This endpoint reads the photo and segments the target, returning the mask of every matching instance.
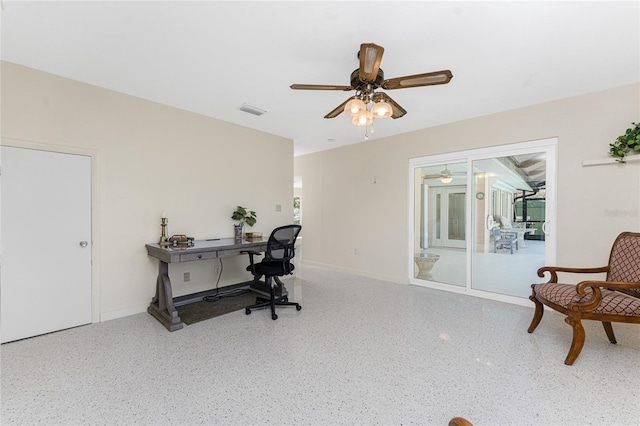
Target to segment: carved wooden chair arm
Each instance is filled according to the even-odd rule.
[[[576,311],[587,312],[595,310],[600,304],[602,300],[602,293],[601,288],[613,290],[624,289],[640,289],[640,282],[618,282],[604,281],[589,280],[581,282],[576,285],[576,292],[583,296],[587,295],[586,289],[589,288],[592,290],[592,297],[582,303],[574,303],[569,305],[569,309]]]
[[[609,271],[609,266],[606,266],[594,268],[576,268],[553,266],[544,266],[538,269],[537,274],[540,277],[544,277],[545,271],[550,273],[549,283],[557,283],[558,279],[557,272],[578,273],[603,273]]]
[[[606,289],[615,290],[621,290],[640,289],[640,282],[619,282],[605,281],[607,282],[602,282],[603,284],[602,286],[608,288]]]

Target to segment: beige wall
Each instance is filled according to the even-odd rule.
[[[258,210],[259,220],[254,230],[268,232],[275,226],[290,222],[293,174],[303,177],[302,200],[305,262],[321,264],[404,283],[408,282],[408,159],[429,155],[558,136],[559,165],[558,200],[558,263],[579,266],[601,265],[616,234],[624,230],[640,230],[640,163],[583,167],[582,161],[607,158],[608,144],[640,116],[640,88],[637,84],[381,139],[292,159],[292,141],[8,63],[2,62],[1,135],[3,144],[85,154],[94,157],[94,282],[97,318],[108,319],[144,311],[153,295],[157,263],[146,255],[144,244],[158,240],[160,213],[165,210],[169,218],[169,234],[184,233],[199,238],[232,236],[230,213],[237,203]],[[178,295],[211,287],[212,265],[197,262],[172,266],[171,275]],[[222,285],[244,278],[244,258],[226,259]],[[192,272],[192,284],[180,283],[183,270]],[[264,174],[265,164],[279,165]],[[282,213],[276,213],[274,204],[282,204]]]
[[[165,210],[169,219],[168,234],[188,234],[197,238],[230,237],[234,234],[230,215],[238,203],[258,212],[258,221],[252,230],[265,232],[292,221],[293,144],[290,140],[202,116],[8,63],[2,62],[1,132],[2,144],[91,155],[93,159],[94,235],[94,294],[94,318],[108,319],[145,311],[154,293],[158,262],[146,255],[145,243],[156,242],[160,235],[160,216]],[[170,267],[176,295],[212,288],[214,265],[207,262],[191,262]],[[248,260],[239,256],[226,259],[221,285],[251,278],[244,269]],[[191,271],[191,284],[181,283],[183,271]],[[275,204],[282,204],[282,212],[276,212]]]
[[[605,264],[612,241],[620,231],[640,231],[640,162],[583,167],[582,161],[608,158],[608,144],[640,118],[640,85],[635,84],[609,90],[472,119],[383,139],[374,139],[358,144],[294,158],[294,174],[302,177],[302,212],[305,241],[304,261],[404,283],[408,283],[408,162],[410,158],[554,137],[558,137],[558,180],[557,263],[569,266],[599,266]]]

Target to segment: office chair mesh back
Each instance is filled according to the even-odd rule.
[[[270,261],[283,261],[284,273],[289,274],[293,271],[293,265],[289,262],[295,255],[295,241],[301,229],[301,225],[289,225],[284,227],[276,228],[269,237],[267,248],[267,256]]]
[[[263,261],[258,263],[254,263],[253,258],[254,252],[248,252],[250,256],[250,264],[247,270],[251,271],[257,279],[258,278],[265,275],[265,280],[269,287],[270,296],[269,299],[258,297],[255,304],[245,308],[245,312],[248,316],[253,309],[271,307],[272,320],[276,320],[278,317],[275,311],[275,306],[295,306],[297,311],[301,310],[300,304],[295,302],[290,302],[281,282],[277,281],[277,277],[292,274],[294,266],[291,262],[295,254],[294,244],[301,229],[301,225],[287,225],[274,229],[267,242],[267,249]],[[280,285],[281,289],[280,295],[276,298],[275,291],[276,282]]]

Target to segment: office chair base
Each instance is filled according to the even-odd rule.
[[[276,320],[278,317],[275,311],[275,306],[295,306],[297,311],[300,311],[302,308],[300,304],[295,302],[289,302],[287,296],[277,299],[267,299],[259,297],[256,298],[256,304],[249,306],[245,308],[245,314],[250,316],[252,309],[259,309],[269,307],[271,308],[272,320]]]
[[[258,276],[260,277],[255,277],[253,283],[249,286],[250,290],[267,299],[270,297],[270,288],[269,284],[264,281],[261,281],[262,276]],[[277,299],[288,295],[288,292],[281,280],[277,277],[274,277],[275,283],[275,291],[274,295]]]

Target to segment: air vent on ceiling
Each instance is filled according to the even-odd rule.
[[[258,116],[260,116],[266,113],[268,111],[246,104],[242,104],[238,109],[245,112]]]

